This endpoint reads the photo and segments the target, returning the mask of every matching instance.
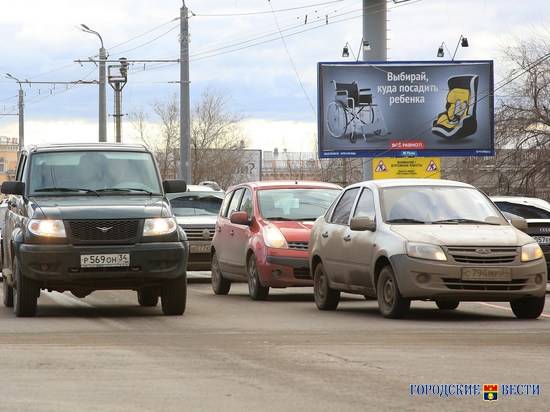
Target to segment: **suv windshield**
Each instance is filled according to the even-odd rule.
[[[545,210],[541,208],[532,205],[520,204],[503,201],[499,201],[495,203],[501,211],[505,212],[528,219],[550,219],[550,211]]]
[[[316,220],[319,216],[323,215],[341,191],[338,189],[316,188],[303,189],[298,188],[294,189],[266,189],[258,191],[258,203],[261,215],[264,219],[273,220]]]
[[[160,194],[161,190],[159,181],[152,155],[145,152],[117,151],[74,151],[72,152],[47,152],[34,154],[31,158],[30,181],[29,191],[31,195],[74,194],[83,194],[100,195],[100,193],[118,194],[130,192],[143,195]]]
[[[183,194],[179,194],[174,197],[169,199],[173,211],[176,216],[186,216],[209,215],[218,215],[223,200],[224,194],[221,192],[210,192],[190,192]]]
[[[407,187],[397,187],[385,188],[381,190],[383,218],[386,223],[415,224],[428,224],[432,223],[453,224],[506,224],[505,220],[495,206],[481,193],[477,189],[460,187],[424,186],[409,186]]]

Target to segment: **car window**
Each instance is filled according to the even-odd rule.
[[[245,211],[247,212],[249,217],[253,215],[252,196],[250,189],[246,189],[242,199],[241,204],[239,210],[241,211]]]
[[[348,224],[352,208],[357,194],[360,188],[353,188],[347,190],[340,199],[334,210],[331,221],[331,223],[346,225]]]
[[[238,210],[239,205],[244,189],[236,189],[234,193],[229,205],[228,210],[226,214],[227,217],[231,217],[232,213]]]
[[[340,192],[340,189],[324,188],[296,188],[268,188],[257,191],[259,211],[262,217],[268,220],[283,220],[314,221],[320,216],[324,214],[329,207]]]
[[[21,155],[17,170],[16,175],[16,180],[19,181],[23,181],[23,171],[26,164],[27,156],[23,154],[24,155]]]
[[[231,200],[232,196],[234,192],[227,192],[223,200],[223,202],[220,209],[220,215],[224,217],[227,217],[227,212],[229,204]]]
[[[206,192],[187,192],[176,197],[173,197],[169,199],[174,215],[179,216],[195,216],[216,215],[219,213],[222,202],[222,195],[218,193]]]
[[[376,216],[374,198],[373,193],[370,189],[364,188],[360,196],[355,210],[354,217],[367,217],[374,221]]]
[[[526,219],[550,219],[550,212],[546,210],[531,205],[511,203],[512,202],[502,202],[500,201],[495,203],[501,211],[506,212],[522,217]]]

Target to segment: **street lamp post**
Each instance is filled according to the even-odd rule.
[[[20,153],[24,146],[24,92],[22,88],[21,81],[9,73],[6,73],[6,77],[10,79],[14,80],[18,83],[19,87],[18,100],[18,117],[19,123],[18,127],[19,139],[19,151]]]
[[[101,46],[99,50],[99,116],[99,142],[107,142],[106,129],[107,116],[106,103],[106,69],[105,60],[107,59],[107,55],[101,35],[98,32],[91,29],[85,24],[81,24],[81,30],[84,32],[96,35],[99,39],[101,43]]]

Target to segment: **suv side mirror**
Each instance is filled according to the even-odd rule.
[[[353,231],[369,231],[374,232],[376,229],[376,225],[375,221],[374,221],[368,217],[355,217],[351,219],[350,224],[350,229]]]
[[[236,211],[231,214],[230,218],[230,222],[234,224],[245,225],[250,225],[250,219],[247,212],[245,211]]]
[[[510,220],[510,222],[513,226],[522,231],[524,231],[528,228],[528,224],[526,220],[524,218],[515,216],[517,217],[512,217]]]
[[[165,193],[175,193],[186,192],[187,190],[187,185],[185,181],[186,180],[177,179],[174,179],[170,180],[164,180],[163,183],[163,188]]]
[[[24,182],[16,181],[4,181],[0,189],[1,193],[5,194],[18,195],[23,195],[25,191],[25,184]]]

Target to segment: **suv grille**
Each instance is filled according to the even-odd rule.
[[[139,220],[76,220],[68,221],[71,237],[74,244],[97,243],[136,243],[138,236]]]
[[[456,263],[479,264],[493,264],[514,263],[518,254],[518,249],[514,247],[495,247],[491,248],[477,247],[448,247],[447,250]]]
[[[215,231],[215,227],[187,227],[180,225],[184,230],[186,234],[189,241],[212,241]]]
[[[289,249],[302,250],[308,250],[308,243],[307,241],[305,242],[288,242],[288,245]]]

